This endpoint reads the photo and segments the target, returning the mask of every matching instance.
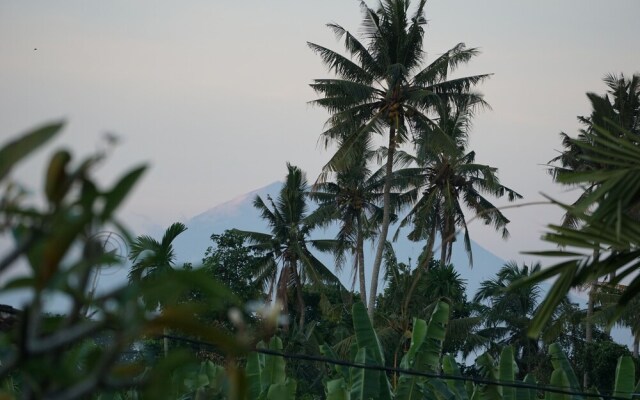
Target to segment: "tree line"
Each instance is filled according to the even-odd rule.
[[[12,234],[16,245],[0,258],[0,274],[8,273],[20,258],[27,261],[29,274],[4,280],[2,291],[25,290],[32,296],[23,309],[3,313],[0,353],[0,379],[7,398],[335,398],[490,398],[539,397],[545,390],[509,390],[496,382],[544,382],[570,389],[552,396],[582,396],[588,388],[626,399],[637,391],[634,361],[627,349],[612,342],[608,331],[615,322],[632,328],[636,360],[640,335],[637,320],[639,205],[640,76],[607,75],[607,94],[587,93],[592,106],[591,115],[578,118],[583,127],[576,138],[562,133],[563,152],[548,164],[553,180],[580,188],[582,194],[572,205],[550,200],[567,211],[564,220],[550,226],[543,239],[559,246],[557,250],[538,253],[561,260],[551,266],[506,264],[469,299],[464,281],[450,263],[454,240],[461,239],[472,262],[466,212],[492,226],[506,239],[509,219],[491,202],[502,197],[514,202],[522,196],[499,181],[496,168],[476,163],[469,141],[474,114],[489,106],[477,88],[491,74],[457,77],[454,72],[479,54],[460,43],[426,65],[424,51],[425,1],[384,0],[374,9],[363,3],[360,36],[336,24],[328,24],[344,47],[344,54],[314,43],[308,44],[334,76],[310,84],[319,97],[311,102],[330,113],[321,139],[337,149],[315,181],[309,184],[303,171],[288,163],[285,182],[277,195],[254,199],[254,206],[268,227],[266,232],[229,231],[215,236],[200,265],[179,264],[172,243],[187,227],[173,223],[159,240],[149,236],[132,237],[116,212],[146,170],[144,165],[129,170],[108,188],[96,183],[92,173],[107,154],[100,151],[76,162],[66,149],[53,151],[45,175],[42,202],[29,202],[22,186],[11,179],[11,170],[62,131],[63,123],[47,124],[21,135],[0,149],[0,232]],[[118,231],[131,245],[129,283],[97,294],[91,287],[92,276],[123,260],[102,247],[95,236],[102,228]],[[401,234],[424,246],[414,266],[393,251],[393,237]],[[291,358],[287,362],[266,350],[294,355],[321,356],[379,368],[332,368],[327,363]],[[463,386],[432,376],[416,377],[400,370],[470,377],[485,382]],[[589,288],[589,301],[585,311],[566,297],[571,288]],[[356,290],[346,289],[333,272],[349,264]],[[52,296],[64,297],[68,309],[58,316],[46,312]],[[333,224],[339,226],[336,238],[316,239],[310,233]],[[556,278],[548,294],[542,299],[541,281]],[[334,265],[326,266],[317,257],[318,252],[331,253]],[[376,244],[374,260],[364,259],[367,242]],[[367,285],[365,266],[373,271]],[[390,233],[393,222],[400,228]]]

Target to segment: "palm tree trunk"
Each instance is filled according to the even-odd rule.
[[[594,311],[594,287],[593,284],[590,288],[588,298],[587,317],[585,323],[585,343],[591,343],[593,339],[593,332],[592,319]]]
[[[383,194],[383,218],[379,240],[373,265],[369,297],[368,312],[370,318],[373,319],[378,287],[379,274],[390,222],[390,196],[393,167],[393,163],[396,141],[395,134],[396,132],[395,127],[390,127],[389,141],[385,174],[385,180]]]
[[[440,261],[441,265],[445,265],[446,261],[445,262],[447,255],[447,246],[445,242],[443,240],[441,247]]]
[[[166,358],[168,355],[169,349],[169,345],[168,330],[167,328],[164,328],[163,335],[163,343],[164,357]]]
[[[357,215],[356,219],[357,223],[357,239],[356,248],[357,266],[359,278],[360,294],[361,299],[366,308],[367,301],[366,290],[365,272],[364,263],[363,236],[360,215]]]
[[[429,263],[433,255],[433,249],[435,241],[436,228],[434,224],[426,246],[423,255],[423,259],[417,267],[415,276],[407,293],[406,293],[401,311],[401,315],[406,321],[409,306],[413,293],[421,277],[422,272],[428,272]]]
[[[445,266],[447,255],[447,246],[449,239],[450,241],[449,228],[449,220],[445,215],[444,221],[445,225],[444,228],[441,233],[441,246],[440,263]]]
[[[593,333],[592,318],[594,310],[594,287],[592,283],[589,292],[588,299],[587,314],[585,322],[585,342],[588,346],[588,344],[592,343],[593,337]],[[583,388],[587,389],[589,385],[589,381],[588,368],[586,368],[583,375]]]
[[[589,290],[587,310],[587,315],[585,323],[585,343],[588,344],[592,343],[593,339],[593,329],[592,320],[594,311],[595,291],[594,293],[595,283],[592,283]],[[585,371],[583,377],[583,388],[587,388],[589,385],[589,379],[587,371]],[[599,249],[594,249],[593,256],[594,260],[597,260],[599,256]]]
[[[276,300],[281,301],[282,310],[282,314],[288,317],[288,304],[287,285],[289,270],[289,266],[285,264],[280,274],[276,296]],[[287,321],[283,328],[284,332],[288,332],[289,324]]]
[[[291,267],[291,268],[296,286],[296,293],[298,306],[299,320],[298,322],[301,333],[303,329],[305,321],[305,306],[303,297],[302,292],[302,285],[300,277],[297,270],[297,262],[293,261]]]

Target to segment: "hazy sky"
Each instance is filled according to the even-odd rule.
[[[110,183],[118,172],[146,160],[152,167],[123,212],[127,220],[138,229],[148,221],[163,225],[194,216],[219,203],[284,177],[287,161],[302,167],[313,181],[331,154],[318,146],[318,138],[327,114],[306,104],[316,96],[308,85],[313,79],[331,76],[305,44],[308,40],[340,51],[341,47],[324,24],[334,21],[358,33],[361,17],[357,1],[337,0],[208,1],[200,0],[162,1],[49,1],[3,0],[0,4],[0,142],[41,122],[64,118],[69,124],[58,141],[83,155],[99,147],[103,132],[117,133],[123,141],[100,173]],[[471,147],[476,150],[478,161],[498,167],[502,183],[522,193],[527,201],[539,200],[542,192],[570,200],[573,196],[551,183],[543,164],[558,153],[560,131],[577,132],[576,116],[589,114],[585,91],[603,92],[602,76],[611,72],[640,72],[640,53],[638,49],[640,0],[546,0],[528,1],[498,0],[430,0],[426,8],[429,21],[424,41],[428,62],[460,41],[483,50],[460,74],[495,73],[480,89],[493,109],[477,116],[471,136]],[[507,210],[512,237],[507,243],[479,224],[471,224],[472,238],[502,258],[530,261],[530,256],[519,255],[520,250],[539,250],[546,246],[538,240],[546,224],[557,221],[561,213],[550,206]],[[36,184],[42,173],[44,153],[17,172],[22,179]]]

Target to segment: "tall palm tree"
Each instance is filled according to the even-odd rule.
[[[492,224],[504,237],[508,236],[507,225],[509,221],[491,201],[485,197],[486,193],[500,199],[505,193],[510,202],[522,197],[518,193],[499,183],[496,168],[475,163],[475,151],[466,152],[468,134],[475,105],[466,99],[454,102],[439,102],[437,109],[438,119],[415,139],[416,155],[403,154],[403,158],[409,160],[413,163],[412,167],[397,171],[396,175],[402,176],[413,188],[405,194],[417,201],[401,223],[401,227],[411,225],[409,239],[416,241],[427,239],[421,261],[417,268],[416,278],[406,293],[406,304],[410,301],[421,275],[429,266],[428,262],[433,256],[436,234],[440,235],[440,261],[446,265],[450,260],[458,227],[464,230],[464,241],[470,264],[472,263],[471,243],[463,207],[470,210],[487,224]],[[456,147],[438,145],[432,138],[447,137]]]
[[[359,148],[349,163],[342,166],[333,173],[335,180],[318,182],[313,186],[310,197],[319,203],[319,207],[314,213],[319,224],[328,225],[337,221],[340,228],[336,239],[340,242],[347,245],[354,256],[354,265],[353,269],[354,281],[358,278],[360,291],[360,297],[365,307],[367,303],[365,273],[364,243],[369,240],[373,241],[378,233],[383,215],[382,202],[385,179],[385,168],[379,168],[373,172],[370,167],[373,159],[380,158],[384,150],[375,151],[367,141],[362,140],[357,144]],[[395,221],[397,217],[395,213],[409,197],[401,195],[402,183],[394,180],[395,185],[391,194],[391,208],[393,213],[390,218]]]
[[[312,103],[328,110],[331,114],[327,124],[327,130],[322,134],[326,144],[341,140],[341,146],[325,167],[325,172],[336,169],[353,155],[355,145],[363,136],[368,137],[375,133],[387,135],[387,155],[383,196],[383,218],[373,267],[369,297],[369,312],[372,316],[377,295],[378,280],[391,217],[391,183],[395,150],[408,140],[409,134],[433,123],[428,116],[435,99],[468,98],[481,99],[480,95],[468,90],[489,75],[479,75],[448,80],[449,73],[459,65],[467,62],[479,52],[475,49],[468,49],[461,43],[446,52],[429,65],[424,67],[423,39],[426,22],[424,11],[426,0],[420,0],[413,14],[409,13],[410,0],[382,0],[375,11],[361,1],[363,16],[362,28],[366,41],[362,42],[340,25],[328,24],[339,39],[343,38],[347,56],[313,43],[308,44],[338,77],[337,79],[318,79],[310,86],[322,97]]]
[[[382,189],[384,185],[383,171],[379,170],[375,172],[370,171],[368,160],[372,152],[365,148],[346,166],[337,170],[335,174],[335,181],[327,181],[316,183],[309,196],[320,204],[314,214],[320,225],[328,225],[337,220],[339,229],[336,239],[341,243],[350,247],[354,259],[353,269],[354,283],[357,277],[359,284],[360,297],[364,305],[367,303],[366,290],[364,248],[364,242],[375,237],[379,225],[382,220]]]
[[[491,166],[475,163],[475,151],[466,151],[468,133],[473,115],[474,105],[465,101],[454,104],[446,102],[438,104],[437,122],[426,129],[415,140],[417,152],[415,157],[407,156],[412,158],[416,167],[406,169],[399,173],[416,182],[411,195],[418,200],[403,221],[402,225],[412,224],[409,239],[418,240],[429,238],[432,242],[436,232],[441,236],[440,261],[446,264],[451,260],[453,242],[456,238],[456,230],[461,227],[464,232],[464,241],[470,264],[472,264],[471,243],[464,213],[463,206],[470,210],[487,224],[493,225],[505,239],[508,235],[507,225],[509,221],[485,195],[487,194],[497,198],[507,195],[508,202],[523,198],[518,193],[501,184],[497,176],[497,169]],[[433,145],[432,137],[445,136],[456,145],[455,149],[445,148]]]
[[[148,235],[143,235],[139,236],[131,243],[129,257],[133,264],[127,278],[131,282],[152,281],[159,278],[165,273],[173,268],[175,264],[176,258],[173,246],[173,242],[177,236],[186,231],[186,227],[183,223],[176,222],[167,228],[160,242]],[[156,310],[163,307],[164,303],[162,297],[147,297],[143,299],[146,308],[150,310]],[[164,355],[167,356],[168,352],[168,339],[165,331],[164,344]]]
[[[263,252],[260,275],[256,279],[269,287],[268,294],[270,300],[275,290],[276,298],[281,301],[286,313],[288,290],[290,286],[295,290],[298,309],[299,327],[303,329],[305,318],[305,306],[302,291],[303,284],[307,282],[318,286],[327,283],[340,284],[338,278],[314,256],[309,247],[322,251],[336,252],[340,244],[334,240],[313,240],[308,236],[315,226],[307,214],[308,209],[306,198],[308,187],[304,173],[297,167],[287,164],[288,173],[284,185],[275,201],[269,195],[267,198],[269,205],[258,195],[254,201],[254,207],[260,211],[261,216],[269,225],[271,233],[263,233],[235,230],[246,238],[252,247]]]

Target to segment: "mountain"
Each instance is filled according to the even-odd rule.
[[[212,208],[186,221],[187,231],[176,238],[174,243],[179,260],[196,264],[202,261],[206,248],[211,245],[210,238],[212,234],[219,234],[229,229],[235,229],[254,231],[265,231],[266,229],[253,205],[253,199],[257,196],[265,197],[269,194],[275,195],[280,189],[282,182],[275,182],[269,185],[242,195]]]
[[[190,219],[186,223],[188,230],[176,238],[174,242],[177,256],[180,261],[191,262],[195,264],[201,262],[206,249],[211,245],[210,236],[215,233],[221,233],[225,230],[234,228],[267,233],[268,227],[252,204],[256,196],[265,197],[270,194],[274,199],[280,191],[283,182],[275,182],[266,186],[233,199],[210,209]],[[458,241],[454,245],[453,254],[451,262],[455,265],[463,278],[467,280],[467,292],[469,297],[473,296],[481,281],[493,278],[505,261],[493,254],[476,243],[472,241],[472,248],[474,264],[471,269],[462,241]],[[411,261],[414,266],[424,243],[411,242],[401,234],[394,246],[398,260],[405,263]],[[320,230],[313,233],[314,238],[334,238],[338,229],[329,228],[324,231]],[[351,286],[350,270],[346,265],[342,273],[338,275],[346,288]],[[374,256],[374,249],[372,245],[365,256],[365,262],[370,269]],[[331,256],[318,254],[318,258],[331,268],[332,262]],[[395,232],[395,226],[389,232]]]
[[[212,208],[190,219],[186,223],[188,230],[176,238],[175,243],[176,253],[179,261],[193,262],[195,266],[202,261],[206,248],[211,245],[210,236],[215,233],[222,233],[225,229],[236,229],[268,233],[268,227],[252,204],[256,196],[265,197],[270,194],[274,199],[278,194],[283,182],[275,182],[266,186],[235,198]],[[454,243],[451,261],[467,284],[467,297],[472,298],[478,289],[481,282],[488,279],[494,279],[499,269],[504,265],[505,261],[471,240],[474,265],[470,267],[463,243],[460,239]],[[398,261],[407,263],[411,259],[414,266],[424,243],[409,242],[405,235],[400,234],[397,242],[393,243]],[[614,327],[611,333],[615,341],[632,347],[632,337],[628,328]],[[347,289],[351,287],[350,269],[347,264],[338,276]],[[325,231],[314,232],[312,236],[316,238],[334,238],[338,229],[330,228]],[[372,245],[364,256],[367,267],[367,280],[371,275],[370,270],[375,250]],[[318,258],[332,270],[332,257],[327,255],[317,254]],[[586,306],[584,296],[574,292],[571,297],[572,301],[580,303],[582,307]],[[541,284],[542,292],[540,300],[543,299],[550,287],[548,282]],[[390,231],[391,237],[397,227],[393,227]],[[158,232],[154,237],[161,237],[162,232]],[[436,239],[436,245],[440,242]]]

